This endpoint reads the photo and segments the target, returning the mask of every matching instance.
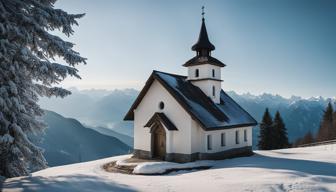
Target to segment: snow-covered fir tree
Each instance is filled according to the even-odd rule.
[[[40,169],[46,167],[46,162],[43,156],[41,149],[33,144],[30,140],[30,135],[43,131],[46,125],[38,118],[44,113],[37,103],[39,96],[56,96],[63,97],[71,93],[57,85],[69,75],[79,78],[78,72],[75,66],[81,63],[85,63],[85,58],[81,57],[79,53],[73,50],[73,43],[64,41],[59,37],[52,34],[52,31],[58,30],[68,36],[73,34],[73,25],[78,25],[76,20],[84,15],[82,14],[69,14],[63,10],[54,8],[55,0],[0,0],[0,175],[11,177],[23,175],[27,175],[30,171]],[[61,58],[64,62],[63,64],[55,62],[55,58]]]

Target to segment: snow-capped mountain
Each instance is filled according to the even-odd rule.
[[[330,102],[335,104],[336,100],[329,98],[318,97],[306,99],[300,97],[294,96],[288,99],[277,95],[268,94],[264,94],[256,96],[249,94],[245,94],[239,95],[232,91],[227,93],[232,97],[260,122],[262,118],[263,113],[266,107],[269,108],[271,113],[274,114],[278,110],[279,110],[286,124],[288,132],[289,139],[292,141],[299,137],[300,137],[310,130],[314,133],[318,130],[320,122],[322,117],[323,111],[328,103]],[[258,129],[255,129],[255,138],[258,131]]]
[[[94,89],[81,91],[76,89],[72,89],[73,94],[63,99],[48,99],[44,98],[39,102],[43,108],[54,111],[68,117],[76,118],[81,122],[89,126],[102,126],[133,137],[132,122],[124,122],[123,117],[138,94],[138,91],[131,89],[106,91],[108,90],[96,90]],[[260,121],[266,107],[270,108],[270,113],[275,114],[276,110],[279,110],[286,124],[288,130],[289,138],[292,141],[303,135],[308,131],[317,132],[325,106],[329,102],[335,103],[335,99],[319,97],[314,97],[306,99],[296,96],[285,98],[279,95],[274,95],[265,93],[260,95],[253,95],[248,93],[244,94],[238,94],[233,91],[229,91],[228,94],[232,97],[253,116]],[[255,142],[257,140],[258,127],[254,131]]]

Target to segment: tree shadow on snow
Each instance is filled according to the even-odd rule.
[[[224,160],[217,163],[212,169],[221,168],[245,167],[256,168],[262,168],[278,170],[282,170],[290,172],[291,174],[295,174],[299,176],[304,176],[305,174],[325,176],[336,176],[336,163],[332,163],[316,161],[307,160],[293,159],[281,158],[259,155],[261,154],[255,154],[254,156],[248,157],[239,158]],[[332,180],[336,183],[336,178]]]
[[[83,192],[88,191],[92,192],[93,191],[102,192],[106,191],[112,192],[110,191],[132,192],[137,190],[131,188],[130,186],[118,184],[112,181],[108,180],[104,180],[100,177],[91,176],[83,175],[74,175],[70,176],[66,176],[44,177],[39,176],[37,177],[28,177],[8,179],[3,184],[3,188],[4,192],[8,190],[22,189],[18,191],[29,192],[62,192],[77,192],[75,191]]]

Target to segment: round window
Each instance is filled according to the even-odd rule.
[[[162,110],[164,109],[164,102],[161,101],[159,104],[159,109]]]

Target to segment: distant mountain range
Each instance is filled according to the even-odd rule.
[[[320,122],[325,108],[328,102],[335,103],[335,99],[327,99],[320,97],[305,99],[299,97],[293,96],[288,99],[282,97],[278,95],[266,94],[255,96],[250,94],[246,94],[240,95],[236,93],[232,91],[227,93],[244,108],[253,116],[255,117],[258,122],[260,122],[266,107],[268,107],[273,116],[278,109],[281,114],[287,127],[289,139],[292,143],[296,139],[302,136],[309,131],[316,133],[319,127]],[[254,128],[254,146],[256,145],[257,137],[259,131],[259,127]]]
[[[47,110],[43,118],[48,127],[43,135],[38,136],[38,138],[43,138],[42,142],[37,144],[45,150],[44,154],[49,166],[56,166],[87,161],[129,153],[133,149],[115,137],[104,135],[92,129],[84,127],[81,123],[74,119],[64,117],[54,112],[48,111]]]
[[[56,112],[66,117],[74,118],[78,120],[87,126],[96,127],[106,127],[123,134],[128,135],[133,137],[133,122],[126,122],[122,120],[127,111],[132,103],[135,99],[138,93],[139,92],[133,89],[119,90],[108,91],[104,90],[89,90],[79,91],[73,88],[71,88],[72,93],[73,94],[63,99],[57,98],[41,98],[39,103],[43,109],[45,109]]]
[[[106,91],[108,90],[88,90],[80,91],[76,89],[71,89],[73,94],[63,99],[54,98],[50,99],[43,98],[40,103],[43,108],[57,112],[65,116],[75,118],[88,126],[99,127],[104,127],[129,136],[133,136],[133,126],[132,122],[124,122],[122,119],[139,92],[133,89]],[[279,110],[286,124],[288,131],[290,140],[292,141],[306,133],[309,130],[316,132],[319,126],[320,121],[325,107],[328,102],[335,102],[335,99],[329,99],[320,97],[307,99],[295,96],[287,99],[278,95],[264,94],[257,96],[249,94],[238,94],[232,91],[226,92],[232,97],[253,116],[260,122],[264,111],[267,106],[273,115],[277,109]],[[257,141],[258,127],[254,131],[254,141]]]

